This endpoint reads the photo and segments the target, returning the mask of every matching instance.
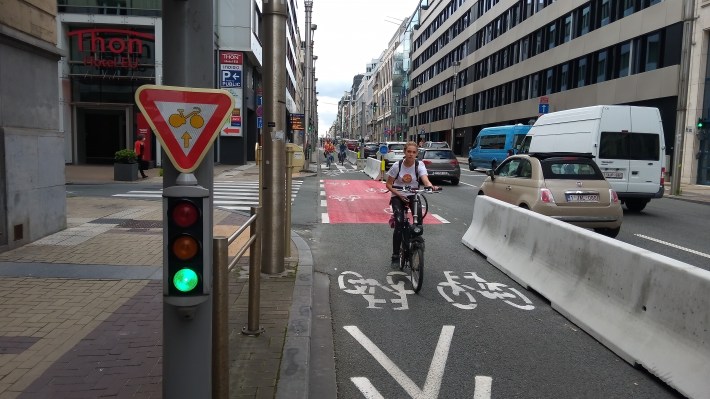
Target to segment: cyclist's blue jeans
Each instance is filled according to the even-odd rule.
[[[392,243],[393,247],[392,255],[398,255],[401,244],[402,236],[402,228],[403,228],[406,209],[407,205],[403,202],[399,196],[393,196],[390,202],[394,217],[395,217],[395,227],[393,233],[393,239]],[[407,197],[409,198],[413,198],[413,195]],[[419,209],[419,213],[421,216],[421,209]]]

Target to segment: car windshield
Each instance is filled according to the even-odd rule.
[[[399,150],[403,151],[404,149],[404,145],[402,144],[391,144],[388,146],[389,150]]]
[[[541,161],[544,179],[590,180],[603,180],[604,178],[601,172],[593,161],[585,159],[575,158],[553,158]]]
[[[428,151],[425,151],[423,158],[424,159],[451,159],[455,158],[453,153],[452,151],[444,150],[436,150],[430,151],[432,150]]]

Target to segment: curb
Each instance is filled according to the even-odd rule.
[[[312,302],[313,280],[313,260],[312,253],[305,240],[292,230],[291,239],[296,246],[299,255],[297,272],[292,297],[293,301],[289,313],[289,318],[283,350],[275,397],[279,399],[308,398],[309,392],[309,380]]]

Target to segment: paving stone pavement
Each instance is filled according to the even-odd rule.
[[[162,398],[162,202],[109,198],[67,197],[67,229],[30,244],[0,254],[0,394],[0,398]],[[284,273],[272,276],[262,274],[260,324],[266,331],[257,338],[241,334],[242,327],[247,326],[248,304],[248,251],[229,275],[229,368],[230,398],[274,398],[279,384],[286,384],[282,391],[306,392],[305,381],[297,382],[281,373],[283,352],[290,336],[289,325],[293,320],[294,292],[301,294],[300,285],[309,280],[312,266],[294,261],[287,262]],[[231,234],[249,218],[247,214],[214,209],[214,236]],[[299,237],[293,236],[291,252],[296,260],[309,249]],[[222,173],[230,179],[240,176],[235,170],[227,170]],[[236,253],[240,244],[229,247],[230,257]],[[95,182],[101,182],[101,177],[89,176]]]

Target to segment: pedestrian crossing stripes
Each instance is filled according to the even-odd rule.
[[[259,205],[259,185],[258,181],[250,182],[219,181],[214,183],[213,202],[216,207],[232,210],[249,211],[250,207]],[[162,189],[154,190],[135,190],[112,195],[114,197],[141,199],[157,199],[162,198]],[[303,182],[295,179],[292,183],[292,190],[291,201],[295,198]]]

